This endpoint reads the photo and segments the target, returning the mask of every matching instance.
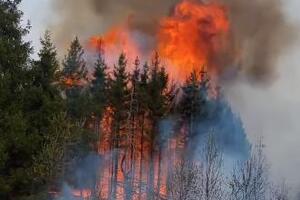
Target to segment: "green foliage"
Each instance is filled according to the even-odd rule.
[[[68,119],[64,113],[66,112],[65,103],[61,96],[61,92],[58,87],[58,73],[59,65],[56,57],[57,53],[51,41],[50,33],[46,32],[45,36],[41,40],[42,48],[39,53],[39,59],[30,63],[30,58],[31,48],[29,43],[23,41],[23,37],[28,33],[28,27],[23,28],[20,24],[21,22],[22,12],[18,10],[19,1],[0,1],[0,97],[0,199],[41,199],[46,193],[47,187],[57,179],[67,167],[64,161],[74,155],[77,157],[88,151],[90,142],[93,138],[82,129],[75,126],[73,122]],[[70,52],[68,66],[74,65],[74,55],[82,55],[77,40],[73,45],[74,52]],[[75,62],[78,62],[80,67],[75,69],[80,75],[84,74],[84,68],[81,58]],[[67,74],[74,72],[70,69]]]
[[[86,64],[83,58],[84,52],[84,51],[79,41],[78,37],[76,37],[71,43],[70,48],[63,62],[63,67],[64,67],[62,72],[64,76],[68,77],[72,77],[76,80],[85,79],[87,74],[86,68]]]
[[[107,65],[106,65],[102,54],[99,54],[97,60],[95,64],[95,70],[93,74],[93,78],[94,78],[91,82],[90,87],[90,91],[92,99],[92,107],[91,112],[95,113],[98,118],[101,118],[102,116],[107,103],[108,103],[107,97],[108,89],[108,77],[106,72],[107,68]]]
[[[187,123],[188,127],[188,138],[195,134],[196,129],[195,125],[202,120],[207,119],[208,115],[208,107],[209,101],[208,99],[209,81],[206,76],[206,73],[204,72],[197,73],[196,71],[193,71],[182,88],[182,97],[179,103],[178,110],[181,116],[182,123]]]
[[[63,85],[66,97],[67,108],[69,116],[74,119],[77,120],[78,126],[83,126],[85,120],[89,113],[89,109],[87,109],[89,105],[88,91],[84,87],[86,81],[87,83],[87,75],[86,64],[83,58],[84,52],[77,36],[71,43],[70,48],[63,62],[63,68],[62,73]]]
[[[28,33],[28,27],[23,28],[21,25],[22,12],[18,10],[19,1],[0,1],[0,87],[0,156],[0,199],[12,198],[19,193],[23,193],[26,189],[30,182],[30,178],[26,174],[28,167],[32,164],[30,157],[34,151],[31,145],[35,142],[35,137],[27,132],[28,128],[30,124],[23,109],[24,96],[26,93],[31,80],[28,76],[29,57],[31,50],[29,43],[24,42],[22,38]]]
[[[129,76],[127,73],[126,69],[127,65],[126,55],[122,53],[119,58],[118,63],[119,64],[114,67],[113,75],[113,79],[110,80],[110,102],[111,106],[115,112],[115,116],[117,120],[123,119],[121,115],[125,116],[124,115],[128,109],[129,92],[128,88]]]
[[[163,117],[166,111],[167,107],[167,96],[165,95],[167,91],[168,87],[168,76],[165,70],[165,68],[160,65],[160,59],[158,54],[156,53],[152,61],[152,67],[150,72],[150,76],[149,80],[148,87],[149,100],[148,105],[150,112],[150,114],[155,123],[162,117]]]
[[[49,31],[46,31],[44,36],[45,37],[40,40],[42,47],[42,48],[39,53],[40,60],[35,62],[34,70],[33,70],[35,74],[34,79],[34,83],[36,86],[40,86],[44,89],[47,90],[51,90],[48,92],[54,92],[49,87],[53,88],[52,84],[58,81],[58,77],[59,63],[57,59],[57,54],[56,49],[51,41],[51,35]]]

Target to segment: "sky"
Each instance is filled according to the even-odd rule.
[[[279,179],[284,178],[286,182],[293,186],[292,191],[300,191],[300,174],[299,170],[300,166],[300,75],[300,36],[294,43],[290,49],[285,52],[279,59],[277,66],[278,75],[272,84],[263,87],[243,82],[229,87],[225,89],[226,95],[235,111],[240,115],[242,119],[249,138],[253,142],[262,136],[266,145],[265,151],[271,166],[270,170],[274,178]],[[36,50],[40,48],[39,39],[47,28],[55,21],[55,15],[50,7],[51,0],[23,0],[21,8],[25,14],[24,19],[28,19],[31,21],[32,29],[27,39],[31,41]],[[300,30],[300,0],[284,0],[283,8],[290,22]]]

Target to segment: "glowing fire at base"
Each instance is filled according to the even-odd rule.
[[[173,14],[160,20],[158,29],[154,37],[156,42],[155,49],[166,63],[166,67],[171,78],[183,82],[190,74],[194,70],[201,72],[204,66],[213,78],[217,79],[218,74],[221,69],[219,65],[219,58],[228,50],[230,41],[230,24],[225,7],[215,2],[206,4],[190,0],[184,0],[174,8]],[[136,40],[132,37],[132,30],[127,26],[114,27],[102,36],[95,36],[90,38],[89,42],[89,46],[92,50],[105,51],[105,59],[116,58],[122,51],[126,53],[128,58],[132,60],[137,56],[147,58],[151,55],[143,55],[143,51],[140,50]],[[154,157],[154,178],[153,183],[155,192],[162,196],[167,194],[166,184],[167,180],[166,173],[170,166],[177,162],[178,156],[176,152],[180,149],[184,148],[179,145],[181,138],[177,138],[169,142],[169,152],[162,152]],[[139,199],[146,198],[144,189],[141,184],[147,183],[148,176],[146,172],[150,169],[149,164],[151,159],[146,157],[142,159],[143,155],[137,152],[132,162],[135,170],[143,172],[132,177],[134,181],[133,185],[141,190],[138,194],[133,194],[133,199]],[[111,178],[109,175],[112,170],[113,163],[108,161],[107,164],[101,172],[102,180],[99,185],[105,193],[101,197],[108,199],[111,192]],[[102,155],[110,154],[110,144],[106,142],[102,142],[99,146],[99,150]],[[149,153],[149,143],[142,146],[136,141],[136,148],[145,154]],[[119,168],[116,182],[124,184],[126,174]],[[102,141],[110,141],[110,135],[106,135],[103,130]],[[117,193],[125,196],[122,187],[117,187]],[[161,158],[165,155],[173,155],[168,161]],[[121,158],[124,154],[123,150],[119,151]],[[135,179],[141,185],[135,186]],[[121,160],[116,166],[122,166]],[[127,160],[123,159],[126,167]],[[77,192],[73,194],[83,195]],[[139,161],[144,159],[144,162]]]
[[[79,198],[85,200],[89,200],[91,197],[91,190],[87,189],[85,190],[73,190],[72,194],[75,198]]]

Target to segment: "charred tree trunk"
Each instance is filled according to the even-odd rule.
[[[119,153],[119,145],[120,131],[120,127],[119,122],[116,122],[116,124],[113,132],[114,132],[112,136],[112,157],[112,165],[111,184],[111,189],[110,200],[116,200],[117,194],[117,187],[118,177]]]
[[[144,143],[144,134],[145,118],[145,114],[142,114],[141,129],[140,146],[141,146],[140,153],[140,160],[139,177],[139,197],[138,199],[140,200],[142,197],[142,193],[143,177],[143,165]]]
[[[155,191],[154,186],[154,181],[155,163],[155,135],[157,130],[157,126],[155,120],[152,121],[154,121],[152,127],[152,129],[150,137],[150,161],[149,166],[150,164],[149,171],[148,185],[147,194],[147,200],[153,200],[154,198]]]
[[[160,199],[161,183],[161,178],[162,162],[162,148],[160,143],[159,145],[158,160],[158,167],[157,182],[157,199]]]

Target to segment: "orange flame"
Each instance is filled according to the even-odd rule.
[[[215,76],[220,68],[218,58],[223,55],[228,50],[230,25],[225,7],[215,2],[209,3],[198,2],[191,0],[182,0],[182,2],[176,5],[172,14],[168,17],[163,18],[159,23],[159,27],[155,36],[157,44],[155,45],[160,56],[166,63],[168,71],[172,78],[183,82],[193,70],[200,71],[205,65],[210,75]],[[123,51],[131,60],[137,56],[142,57],[150,57],[150,55],[145,55],[139,50],[137,42],[133,38],[132,33],[128,26],[122,26],[111,28],[103,37],[95,36],[90,39],[89,44],[94,49],[99,49],[99,45],[104,49],[106,56],[114,57],[109,59],[114,59]]]
[[[86,199],[89,199],[91,196],[91,190],[89,189],[85,189],[81,190],[74,190],[72,191],[72,195],[75,197]]]
[[[132,38],[128,29],[127,26],[121,25],[122,26],[117,26],[113,28],[102,36],[95,36],[91,37],[89,43],[89,47],[98,51],[102,51],[104,50],[106,56],[108,56],[108,59],[116,59],[120,54],[121,53],[125,53],[129,58],[133,58],[139,55],[139,51],[135,42]]]
[[[183,79],[190,74],[193,69],[200,70],[204,66],[209,66],[208,71],[213,73],[214,64],[212,60],[222,49],[222,43],[228,35],[229,29],[229,22],[227,17],[226,10],[224,7],[214,3],[208,4],[199,3],[186,0],[176,6],[175,10],[173,15],[162,20],[161,24],[161,28],[158,35],[159,42],[158,47],[160,53],[162,57],[168,60],[170,66],[172,67],[170,71],[176,76],[180,75]]]

